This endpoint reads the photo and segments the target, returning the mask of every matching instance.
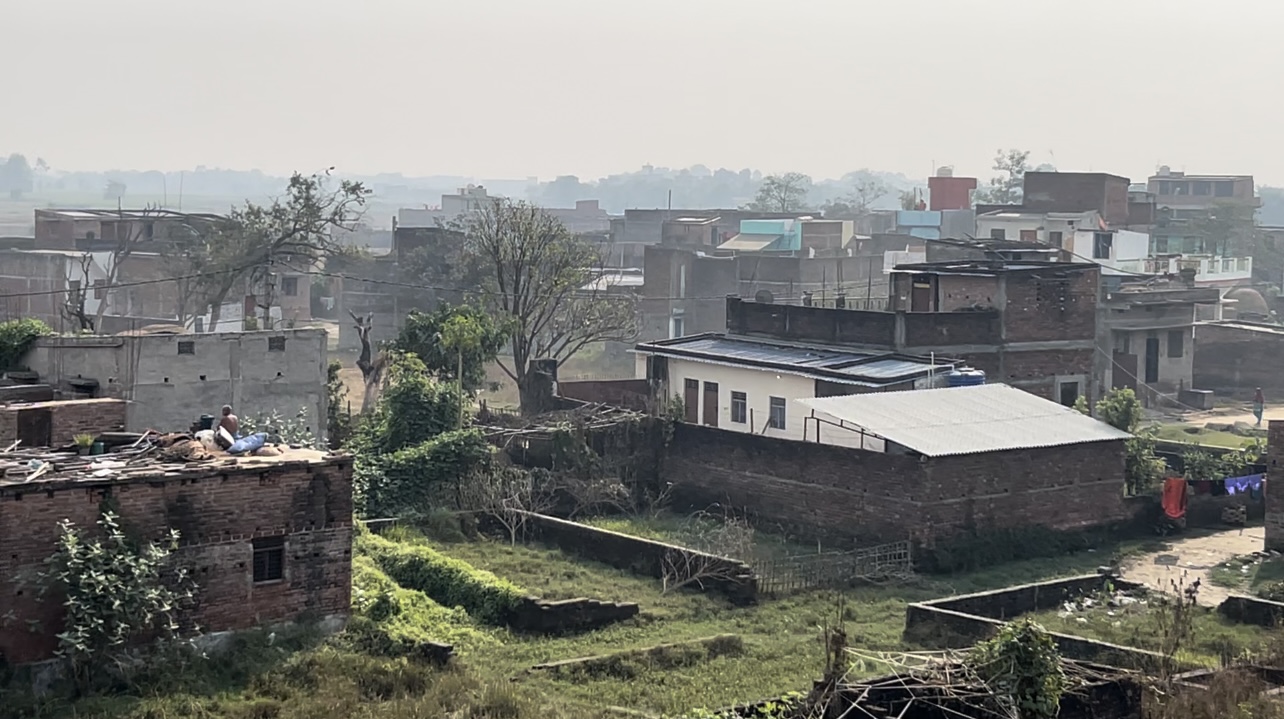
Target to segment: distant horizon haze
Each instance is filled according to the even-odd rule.
[[[70,170],[257,168],[273,176],[335,167],[343,173],[521,179],[574,175],[586,181],[644,166],[753,168],[764,173],[803,172],[821,180],[863,167],[920,178],[942,164],[987,181],[996,149],[1028,149],[1032,166],[1049,162],[1063,171],[1109,171],[1141,182],[1161,164],[1199,174],[1253,174],[1261,184],[1284,185],[1284,161],[1274,156],[1268,124],[1283,102],[1268,90],[1273,68],[1284,67],[1284,46],[1273,36],[1284,23],[1284,5],[1263,0],[1233,0],[1215,5],[1193,0],[1089,0],[1048,7],[1015,0],[924,0],[910,5],[882,0],[809,0],[787,5],[763,0],[658,0],[631,4],[565,0],[447,3],[440,0],[369,0],[357,5],[329,0],[232,0],[176,4],[154,0],[13,2],[0,11],[9,32],[0,48],[0,148]]]

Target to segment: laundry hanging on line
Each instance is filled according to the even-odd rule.
[[[1263,474],[1255,474],[1225,479],[1225,484],[1228,494],[1234,495],[1249,493],[1256,490],[1260,490],[1263,480]]]

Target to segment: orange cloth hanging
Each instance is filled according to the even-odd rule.
[[[1187,483],[1184,478],[1176,477],[1170,477],[1165,479],[1162,491],[1161,504],[1166,515],[1172,519],[1181,519],[1185,515],[1187,504]]]

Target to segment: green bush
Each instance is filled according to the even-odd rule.
[[[43,322],[37,319],[27,318],[23,319],[0,322],[0,372],[18,368],[20,362],[36,341],[41,337],[53,334],[52,330]]]
[[[368,554],[389,577],[404,588],[417,590],[439,603],[449,607],[462,607],[475,621],[493,625],[503,625],[513,610],[517,608],[527,594],[521,588],[486,571],[476,569],[466,562],[452,558],[424,545],[398,544],[374,535],[364,535],[358,538],[359,551]]]
[[[411,653],[414,646],[426,642],[450,644],[459,651],[494,644],[497,640],[476,627],[463,609],[443,607],[420,591],[401,587],[379,568],[373,558],[358,553],[353,560],[353,621],[349,623],[347,634],[362,648],[379,655],[396,656]]]

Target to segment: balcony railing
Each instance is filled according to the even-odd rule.
[[[1144,274],[1176,274],[1184,269],[1195,269],[1195,281],[1211,281],[1249,279],[1252,275],[1252,257],[1219,257],[1186,255],[1177,257],[1146,258],[1115,261],[1102,264],[1124,272]]]

